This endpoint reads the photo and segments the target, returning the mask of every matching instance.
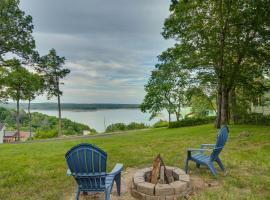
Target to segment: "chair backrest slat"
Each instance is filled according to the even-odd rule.
[[[100,162],[99,159],[100,161],[100,154],[98,152],[94,151],[93,161],[94,171],[100,173],[101,172],[100,168],[100,164],[99,166]]]
[[[105,152],[94,145],[88,144],[81,144],[74,147],[65,154],[67,164],[72,173],[78,174],[90,174],[88,173],[97,174],[106,173],[106,168],[107,156],[106,152]]]
[[[85,173],[88,173],[86,161],[85,156],[85,149],[80,149],[77,151],[78,155],[78,162],[80,166],[80,170]]]
[[[89,191],[103,191],[105,188],[106,168],[107,156],[106,152],[105,152],[94,145],[88,144],[80,144],[75,146],[68,151],[65,156],[67,164],[69,168],[80,188]]]
[[[211,161],[217,160],[218,156],[222,150],[225,145],[228,138],[228,135],[229,131],[227,126],[225,126],[221,128],[219,132],[217,137],[217,141],[214,149],[213,150],[213,151],[210,157]]]

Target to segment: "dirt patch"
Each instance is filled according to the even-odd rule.
[[[217,181],[216,180],[208,181],[207,182],[203,180],[203,179],[198,176],[190,176],[190,181],[192,189],[190,194],[185,197],[186,199],[190,199],[192,195],[193,196],[196,195],[205,190],[209,189],[210,187],[214,189],[215,188],[219,187],[220,185],[221,184]]]
[[[241,138],[245,137],[249,137],[251,134],[248,132],[244,131],[240,133],[239,136]]]

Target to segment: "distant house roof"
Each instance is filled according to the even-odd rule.
[[[17,135],[17,131],[5,131],[4,133],[4,137],[15,137]]]
[[[0,123],[0,131],[4,128],[5,124],[4,123]]]
[[[4,133],[4,137],[16,137],[17,135],[17,131],[5,131]],[[26,139],[30,137],[30,133],[28,132],[26,132],[20,131],[20,137],[22,138],[26,138]]]

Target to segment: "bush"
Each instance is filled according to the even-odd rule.
[[[242,116],[241,118],[240,116],[238,120],[237,118],[237,124],[245,124],[262,125],[270,125],[270,115],[264,115],[261,113],[250,113],[252,114],[247,114]]]
[[[148,126],[147,126],[143,123],[139,123],[133,122],[131,123],[126,126],[127,130],[132,130],[141,129],[148,128]]]
[[[109,132],[122,131],[126,130],[126,125],[123,123],[114,123],[116,124],[112,124],[107,127],[105,132]]]
[[[34,134],[34,138],[36,139],[40,139],[53,138],[58,136],[58,131],[54,129],[53,130],[45,131],[38,131]]]
[[[105,132],[114,132],[119,131],[134,130],[147,128],[149,127],[142,123],[131,122],[131,123],[127,125],[123,123],[118,123],[112,124],[107,127]]]
[[[155,128],[168,127],[169,125],[169,123],[167,121],[161,120],[157,122],[152,126]]]
[[[198,118],[186,118],[177,122],[173,122],[169,123],[169,128],[176,128],[180,127],[193,126],[205,124],[212,123],[215,121],[216,117],[214,116],[208,116],[210,117]]]

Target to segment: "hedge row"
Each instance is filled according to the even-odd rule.
[[[169,124],[169,128],[176,128],[180,127],[193,126],[212,123],[215,121],[216,117],[214,116],[208,116],[210,117],[198,118],[186,118],[181,120],[177,122],[172,122]]]
[[[109,125],[106,129],[105,132],[113,132],[120,131],[135,130],[149,128],[148,126],[142,123],[131,122],[131,123],[127,125],[123,123],[117,123]]]
[[[250,113],[252,114],[248,114],[244,116],[242,116],[238,118],[236,123],[239,124],[244,124],[261,125],[270,125],[270,115],[264,115],[261,113]]]

